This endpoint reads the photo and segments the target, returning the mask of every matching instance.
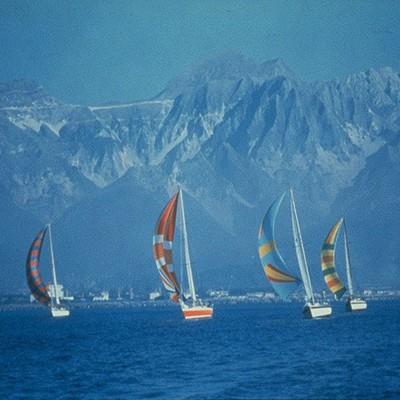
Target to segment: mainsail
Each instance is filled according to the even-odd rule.
[[[350,264],[350,258],[348,240],[347,229],[345,220],[343,218],[344,232],[345,252],[346,270],[347,280],[349,291],[350,296],[353,296],[354,294],[352,279],[352,276]]]
[[[290,200],[291,210],[292,228],[297,258],[307,298],[308,301],[312,304],[316,303],[315,302],[309,271],[302,238],[299,221],[296,208],[293,191],[294,190],[290,189]]]
[[[260,260],[267,278],[271,283],[275,291],[281,298],[285,299],[297,288],[300,283],[300,279],[290,273],[284,261],[277,248],[275,240],[275,221],[285,194],[283,194],[269,208],[264,218],[259,230],[259,248],[258,248]]]
[[[343,295],[345,293],[346,289],[341,282],[335,268],[335,247],[339,231],[341,227],[343,222],[343,217],[331,228],[323,244],[321,254],[321,265],[325,281],[327,286],[331,292],[335,295],[337,299],[340,299]]]
[[[188,280],[190,294],[192,299],[193,303],[196,303],[197,297],[194,282],[189,250],[187,230],[186,225],[186,221],[184,208],[183,195],[181,190],[179,191],[180,195],[181,214],[182,218],[182,229],[184,245],[185,261],[186,269]],[[182,274],[181,277],[182,280]]]
[[[174,238],[179,192],[177,192],[169,201],[163,210],[157,222],[153,238],[153,254],[162,283],[167,291],[171,292],[171,299],[177,302],[181,291],[173,266],[172,245]]]
[[[39,232],[33,241],[28,254],[26,264],[26,273],[28,285],[30,289],[32,294],[36,300],[43,304],[47,304],[51,301],[45,285],[41,277],[39,269],[40,257],[41,251],[47,228],[45,228]]]

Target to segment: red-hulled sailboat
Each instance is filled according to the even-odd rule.
[[[163,210],[157,222],[153,238],[153,254],[161,280],[166,290],[171,293],[170,297],[174,301],[180,304],[185,319],[198,319],[211,318],[213,313],[213,309],[210,305],[203,303],[196,293],[193,276],[190,258],[185,216],[182,190],[179,190],[169,201]],[[189,296],[185,297],[182,290],[173,267],[173,259],[172,246],[174,239],[176,221],[178,209],[178,203],[180,203],[180,209],[182,224],[182,230],[184,250],[184,262],[186,269],[189,291]]]

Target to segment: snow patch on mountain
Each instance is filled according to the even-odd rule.
[[[30,129],[36,132],[39,132],[41,127],[44,122],[45,121],[39,121],[29,115],[22,115],[24,116],[16,117],[9,117],[10,122],[11,122],[18,127],[24,130],[26,129]]]
[[[173,105],[173,100],[169,99],[165,99],[161,100],[157,100],[139,101],[130,103],[120,104],[111,105],[97,106],[91,106],[87,107],[92,111],[105,110],[112,110],[124,108],[128,108],[141,106],[146,105],[152,105],[163,106],[169,108]]]
[[[371,137],[371,134],[365,129],[361,127],[351,123],[345,121],[344,129],[348,135],[351,141],[358,147],[363,150],[364,154],[368,156],[380,149],[379,148],[383,146],[385,142],[382,138],[378,137],[378,138]],[[378,129],[376,125],[372,127],[374,130]]]

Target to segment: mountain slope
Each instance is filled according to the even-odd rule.
[[[397,193],[377,186],[387,183],[387,168],[397,172],[400,161],[395,157],[400,129],[400,76],[389,67],[354,74],[345,79],[326,82],[303,82],[279,59],[258,65],[241,57],[229,55],[202,63],[170,83],[162,93],[152,99],[139,102],[86,107],[64,104],[50,96],[38,85],[23,81],[0,84],[0,183],[14,209],[44,223],[54,220],[62,256],[68,258],[69,251],[77,262],[65,276],[67,282],[96,281],[99,268],[105,275],[101,282],[123,280],[135,271],[141,277],[144,265],[151,264],[150,233],[160,210],[170,194],[180,186],[193,204],[194,232],[193,249],[211,247],[200,258],[217,271],[236,265],[238,283],[248,276],[248,284],[268,287],[255,270],[257,227],[269,204],[290,186],[294,187],[317,287],[322,285],[318,263],[320,243],[339,210],[353,201],[374,205],[377,191],[382,209],[395,209],[399,200]],[[368,246],[368,233],[361,229],[356,233],[361,247],[355,253],[364,253],[371,263],[379,262],[379,255]],[[360,225],[374,226],[378,210],[364,215],[353,206],[346,214]],[[396,232],[400,217],[395,211],[383,232],[385,241]],[[143,275],[140,286],[154,287],[154,265],[151,273]],[[390,269],[396,270],[400,252],[394,246]],[[217,272],[206,283],[222,285]],[[285,241],[290,242],[290,225],[285,223],[282,228],[286,233]],[[136,267],[132,267],[132,254],[138,257]],[[372,276],[373,267],[368,267],[366,278]],[[134,236],[136,244],[131,249],[129,243]],[[288,245],[288,257],[292,261],[293,255]],[[382,284],[390,279],[382,276]]]

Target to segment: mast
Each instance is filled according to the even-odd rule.
[[[353,296],[353,288],[351,271],[350,260],[349,250],[348,241],[347,230],[345,220],[344,221],[344,232],[345,252],[346,271],[348,286],[348,288],[350,296]]]
[[[315,302],[314,296],[313,294],[309,272],[302,238],[295,204],[294,197],[292,189],[290,189],[292,227],[295,245],[297,258],[308,301],[310,301],[313,305]]]
[[[52,266],[52,270],[53,284],[56,302],[57,305],[61,304],[60,303],[58,292],[57,280],[56,275],[55,264],[53,248],[52,239],[51,228],[51,224],[48,224],[49,236],[50,246],[50,250]]]
[[[183,236],[184,244],[185,263],[186,267],[189,289],[193,302],[194,303],[197,301],[192,271],[189,251],[188,240],[187,236],[186,223],[184,209],[183,194],[182,190],[179,190],[180,195],[180,199],[182,219]]]
[[[184,284],[184,249],[185,245],[184,244],[183,225],[183,219],[181,215],[180,222],[180,231],[181,233],[179,250],[180,248],[180,261],[181,259],[180,265],[179,278],[180,282],[180,286],[182,294],[184,295],[185,291]]]

